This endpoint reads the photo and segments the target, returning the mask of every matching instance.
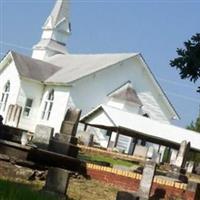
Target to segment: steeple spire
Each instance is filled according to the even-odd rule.
[[[63,54],[67,53],[67,51],[65,47],[66,45],[66,41],[68,36],[71,32],[71,28],[69,20],[69,0],[57,0],[53,9],[50,15],[45,22],[43,27],[43,31],[41,39],[39,43],[33,47],[33,52],[32,57],[35,58],[44,60],[45,59],[56,54]]]

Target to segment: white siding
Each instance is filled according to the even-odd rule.
[[[61,125],[68,107],[67,108],[69,96],[69,88],[62,86],[46,86],[44,90],[44,94],[42,100],[42,101],[38,114],[38,124],[43,124],[52,127],[54,127],[55,131],[55,132],[59,132],[60,130]],[[52,89],[54,89],[54,101],[51,113],[49,120],[42,120],[41,118],[42,112],[44,108],[44,103],[49,91]]]
[[[132,82],[133,86],[142,102],[144,106],[143,109],[150,114],[150,118],[166,123],[170,123],[170,114],[165,108],[161,101],[158,93],[149,77],[140,62],[137,58],[132,58],[125,61],[112,66],[112,67],[105,69],[101,71],[79,80],[75,82],[70,94],[72,99],[73,104],[82,109],[82,114],[86,114],[101,103],[106,103],[107,99],[106,95],[120,86],[129,80]]]
[[[34,131],[38,120],[37,119],[40,106],[43,93],[43,90],[44,86],[38,82],[34,81],[26,80],[21,80],[21,86],[18,100],[17,101],[18,105],[22,106],[22,112],[19,124],[19,127],[23,129],[28,130],[32,132]],[[27,98],[33,99],[33,102],[29,117],[23,115],[23,111],[26,103]]]
[[[0,113],[3,116],[4,120],[5,120],[8,108],[10,104],[16,104],[20,87],[20,80],[19,75],[14,62],[12,60],[11,63],[7,66],[1,71],[0,72],[0,97],[1,99],[2,92],[7,81],[10,81],[10,90],[9,97],[7,103],[6,109],[5,111]]]

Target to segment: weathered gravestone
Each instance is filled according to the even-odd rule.
[[[139,200],[139,196],[138,198],[137,195],[134,193],[129,192],[119,191],[117,194],[116,200]]]
[[[45,185],[42,191],[58,196],[60,200],[65,200],[67,199],[66,192],[67,194],[68,183],[69,185],[70,172],[67,170],[59,168],[56,168],[50,167],[48,171],[48,172]]]
[[[50,138],[53,136],[54,128],[48,126],[42,125],[37,125],[35,131],[34,135],[33,136],[32,143],[41,148],[43,148],[47,149],[47,148],[49,144]]]
[[[186,163],[186,169],[187,173],[192,173],[194,168],[194,161],[189,161],[187,162]]]
[[[148,150],[148,148],[144,146],[138,145],[135,146],[134,154],[133,155],[137,157],[139,157],[146,158]]]
[[[200,163],[196,164],[196,165],[194,170],[197,175],[200,175]]]
[[[142,178],[140,182],[139,188],[137,192],[128,192],[120,191],[117,193],[117,197],[116,200],[147,200],[149,199],[152,186],[155,173],[156,167],[156,163],[152,161],[147,161],[145,164],[143,171]]]
[[[176,160],[174,163],[174,165],[180,168],[183,168],[185,166],[187,157],[190,149],[190,142],[184,141],[182,141],[180,146]]]
[[[68,134],[72,136],[75,136],[76,134],[77,129],[81,113],[81,110],[79,109],[74,108],[70,108],[68,109],[63,122],[62,123],[60,131],[61,134]]]
[[[54,138],[53,136],[50,140],[49,146],[48,149],[49,151],[53,151],[57,153],[68,155],[73,157],[77,157],[79,148],[75,145],[77,145],[77,138],[75,137],[80,117],[81,111],[82,110],[69,108],[67,112],[61,127],[61,133],[56,134]]]
[[[88,142],[87,146],[92,147],[94,142],[94,134],[90,134],[88,140]]]
[[[77,145],[77,138],[75,137],[81,111],[78,109],[73,109],[69,108],[67,112],[61,127],[61,133],[56,133],[54,137],[53,134],[53,129],[50,128],[42,125],[38,125],[36,129],[33,141],[37,146],[38,142],[41,146],[41,144],[45,144],[49,151],[68,156],[73,157],[77,157],[79,149],[76,145]],[[49,193],[51,193],[55,194],[59,196],[59,199],[66,199],[66,195],[69,179],[69,171],[59,168],[54,168],[50,167],[48,171],[47,178],[45,186],[43,190]],[[76,166],[73,167],[76,168]]]
[[[183,182],[187,182],[187,177],[185,176],[185,172],[184,167],[185,169],[186,162],[190,148],[190,142],[184,141],[182,141],[177,155],[176,159],[171,166],[171,170],[169,172],[168,170],[167,176],[169,176],[169,177],[177,179]]]
[[[137,191],[139,198],[140,196],[140,200],[142,199],[147,200],[145,199],[149,199],[150,194],[151,190],[154,177],[156,168],[156,163],[151,161],[147,161],[145,164],[143,171],[142,177],[139,188],[138,193]]]

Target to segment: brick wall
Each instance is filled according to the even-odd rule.
[[[92,164],[87,164],[87,174],[93,179],[95,179],[101,181],[117,186],[122,190],[137,191],[139,186],[140,181],[142,177],[142,175],[137,173],[124,171],[115,169],[108,167],[104,167]],[[186,190],[187,186],[187,184],[175,182],[176,181],[170,181],[163,178],[161,178],[155,177],[153,183],[152,189],[151,191],[151,195],[155,195],[157,192],[163,193],[165,199],[172,199],[172,197],[176,197],[180,198],[184,200],[198,200],[198,197],[195,197],[196,193],[193,191],[188,191]]]

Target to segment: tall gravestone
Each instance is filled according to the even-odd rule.
[[[182,141],[177,155],[176,162],[175,160],[174,165],[180,168],[183,168],[185,166],[187,158],[190,148],[190,142],[184,141]]]
[[[151,161],[147,161],[145,164],[143,171],[142,178],[140,182],[139,188],[137,192],[129,192],[119,191],[117,194],[116,200],[147,200],[150,198],[150,194],[152,186],[155,173],[156,169],[156,162]]]
[[[73,157],[77,157],[79,148],[75,145],[77,145],[77,138],[75,137],[79,121],[81,113],[81,110],[80,110],[76,108],[69,108],[63,121],[62,124],[61,128],[60,133],[56,134],[56,136],[51,138],[48,150],[56,152],[62,154],[68,155]]]
[[[77,145],[77,138],[75,137],[77,128],[79,121],[81,110],[77,109],[75,109],[70,108],[67,112],[61,127],[60,133],[56,133],[55,136],[50,138],[49,147],[48,145],[48,150],[51,151],[61,154],[66,155],[73,157],[77,157],[79,148],[75,145]],[[69,173],[67,170],[56,168],[50,168],[48,172],[46,183],[45,187],[44,188],[45,191],[50,191],[60,196],[59,200],[60,199],[65,199],[69,180]]]
[[[60,200],[67,200],[67,196],[66,195],[69,182],[70,172],[64,169],[58,168],[56,168],[50,167],[48,171],[48,172],[45,185],[43,189],[43,191],[54,195],[58,196]]]
[[[190,148],[190,142],[184,141],[182,141],[180,145],[179,152],[178,150],[177,156],[175,160],[171,166],[171,170],[169,172],[168,170],[167,176],[169,176],[169,177],[177,179],[183,182],[187,182],[187,177],[186,177],[183,169],[185,168],[186,163],[188,156],[188,155]]]
[[[74,108],[70,108],[68,109],[63,122],[62,123],[60,133],[63,134],[71,135],[71,136],[75,137],[79,121],[81,113],[81,110],[79,109]]]
[[[144,167],[142,177],[139,188],[138,193],[139,198],[140,196],[140,200],[145,199],[143,200],[148,200],[150,195],[151,190],[154,177],[156,168],[156,163],[151,161],[147,161],[149,162],[146,162]]]

